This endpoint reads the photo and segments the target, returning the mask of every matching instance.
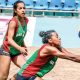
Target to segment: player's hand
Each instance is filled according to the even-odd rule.
[[[21,46],[20,51],[22,54],[27,55],[27,48],[23,47],[22,48]]]

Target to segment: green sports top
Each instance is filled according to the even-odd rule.
[[[24,46],[23,43],[23,41],[27,31],[27,25],[28,19],[26,17],[26,19],[23,26],[22,26],[20,22],[17,18],[18,17],[14,17],[10,20],[12,21],[12,20],[16,22],[15,34],[14,35],[13,40],[20,46]],[[3,49],[8,52],[9,52],[11,56],[15,56],[21,53],[20,52],[20,51],[15,48],[8,43],[7,35],[8,37],[7,32],[4,40],[3,43]]]
[[[35,52],[26,62],[22,67],[18,73],[20,75],[26,77],[30,77],[35,75],[39,77],[42,77],[47,73],[52,70],[56,63],[57,59],[57,57],[55,56],[49,55],[51,56],[40,57],[40,51],[47,45],[43,45],[40,49],[35,51]]]

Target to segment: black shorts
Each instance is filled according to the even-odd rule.
[[[26,78],[18,74],[17,75],[16,80],[35,80],[36,76],[26,77]]]
[[[12,58],[19,55],[21,54],[13,55],[9,52],[6,52],[1,46],[0,48],[0,55],[10,56]]]
[[[0,55],[10,56],[11,55],[2,48],[0,48]]]

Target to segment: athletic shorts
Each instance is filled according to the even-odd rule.
[[[12,58],[18,55],[20,54],[15,55],[11,55],[10,53],[5,51],[1,46],[0,48],[0,55],[10,56]]]
[[[26,77],[26,78],[18,74],[17,75],[16,80],[35,80],[36,76]]]
[[[0,48],[0,55],[10,56],[11,55],[2,48]]]

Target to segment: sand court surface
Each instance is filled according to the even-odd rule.
[[[80,63],[73,62],[68,60],[62,59],[59,58],[56,64],[56,65],[52,70],[52,71],[47,74],[42,78],[45,80],[80,80]],[[11,62],[11,64],[10,71],[8,80],[9,80],[9,78],[13,76],[14,74],[18,72],[19,68],[17,67]],[[80,56],[80,48],[67,48],[67,50],[73,52],[75,54],[79,54]],[[28,48],[29,56],[26,58],[29,58],[36,49],[39,49],[35,47],[30,47]]]

